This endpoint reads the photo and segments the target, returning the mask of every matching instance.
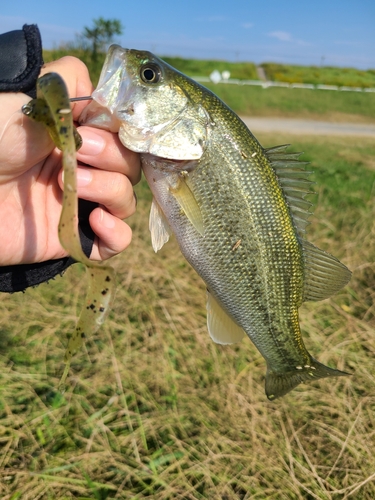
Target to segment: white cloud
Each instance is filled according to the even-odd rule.
[[[279,39],[281,41],[292,41],[293,39],[292,35],[290,33],[282,31],[273,31],[275,32],[268,33],[268,36]]]
[[[254,26],[254,23],[250,23],[249,22],[245,23],[242,23],[241,26],[246,29],[248,29]]]
[[[302,46],[311,46],[312,44],[303,40],[297,39],[293,37],[290,33],[282,31],[275,31],[267,34],[270,37],[276,38],[279,40],[283,42],[287,42]]]

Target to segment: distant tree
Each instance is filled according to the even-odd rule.
[[[87,42],[91,49],[92,58],[94,63],[97,61],[98,52],[104,52],[109,44],[113,43],[114,36],[123,34],[123,27],[120,20],[116,19],[105,19],[102,17],[93,20],[93,27],[85,27],[82,36],[83,40]]]

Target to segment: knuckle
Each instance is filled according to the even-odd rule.
[[[109,209],[113,212],[120,215],[124,218],[128,217],[134,214],[136,206],[132,184],[125,174],[115,173],[111,179],[108,191]]]

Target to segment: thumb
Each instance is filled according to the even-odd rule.
[[[54,150],[54,145],[46,129],[43,124],[35,122],[22,113],[22,106],[30,101],[30,97],[21,93],[0,93],[0,109],[2,110],[0,114],[0,155],[1,175],[10,175],[13,177],[22,173],[47,157]]]
[[[1,169],[0,174],[15,176],[27,170],[37,163],[45,159],[54,149],[53,143],[44,125],[36,122],[23,115],[21,107],[31,100],[27,95],[20,93],[0,93],[0,161]],[[87,68],[79,59],[68,56],[53,62],[48,63],[41,69],[41,75],[50,72],[57,72],[62,76],[67,86],[69,96],[73,97],[89,95],[92,91],[92,86]],[[77,119],[82,110],[87,104],[86,102],[73,103],[73,118]]]

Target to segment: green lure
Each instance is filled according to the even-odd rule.
[[[88,277],[88,286],[85,303],[80,315],[74,332],[69,340],[65,355],[66,366],[59,385],[61,392],[65,391],[65,382],[69,371],[71,358],[83,344],[84,338],[96,332],[105,319],[110,309],[114,297],[115,287],[115,272],[113,268],[101,262],[92,261],[83,253],[78,232],[78,204],[76,174],[77,165],[76,152],[83,143],[73,124],[72,112],[66,86],[62,78],[56,73],[48,73],[37,80],[37,98],[32,100],[22,108],[22,112],[33,120],[43,123],[47,128],[51,137],[55,144],[63,153],[62,159],[64,179],[63,205],[58,230],[60,242],[69,255],[86,266]]]

